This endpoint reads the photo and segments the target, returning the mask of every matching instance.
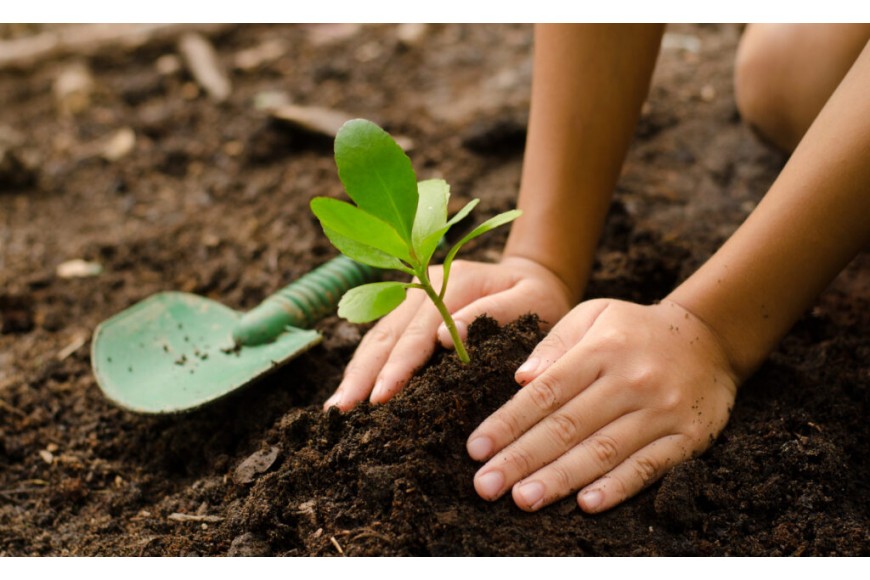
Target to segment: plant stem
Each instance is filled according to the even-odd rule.
[[[462,363],[466,364],[470,362],[470,358],[460,337],[454,321],[450,313],[441,297],[434,290],[424,271],[422,275],[418,274],[423,289],[432,301],[440,313],[451,336],[458,357]]]

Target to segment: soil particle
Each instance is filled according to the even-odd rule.
[[[0,332],[5,333],[25,333],[31,331],[34,327],[34,307],[32,299],[28,295],[14,294],[0,294]]]
[[[233,540],[227,553],[227,556],[252,557],[260,557],[272,555],[267,542],[253,534],[249,533],[245,533],[237,537]]]

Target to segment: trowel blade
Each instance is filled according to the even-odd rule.
[[[183,292],[163,292],[142,301],[102,323],[95,331],[91,349],[92,363],[99,386],[108,398],[123,408],[140,413],[171,413],[191,410],[222,397],[266,374],[319,343],[321,338],[317,331],[290,329],[273,342],[253,347],[236,347],[230,335],[242,314],[212,300]]]

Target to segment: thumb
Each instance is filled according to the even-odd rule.
[[[590,300],[577,306],[555,325],[545,338],[538,344],[528,358],[517,370],[515,374],[515,379],[518,384],[525,385],[539,376],[557,361],[569,350],[582,339],[597,319],[613,301],[607,300]]]
[[[528,306],[523,304],[517,304],[516,296],[509,291],[505,291],[486,296],[471,303],[452,314],[460,338],[465,341],[467,337],[468,326],[479,316],[486,315],[495,320],[501,325],[508,323],[529,310]],[[442,322],[437,331],[437,335],[440,342],[445,348],[453,348],[453,342],[446,325]]]

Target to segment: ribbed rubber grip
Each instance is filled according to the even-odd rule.
[[[289,326],[300,328],[308,328],[335,310],[340,299],[347,290],[360,285],[377,280],[380,275],[380,270],[356,262],[343,256],[339,256],[316,269],[268,297],[259,305],[242,316],[238,326],[233,333],[233,337],[238,345],[252,346],[272,341]]]

